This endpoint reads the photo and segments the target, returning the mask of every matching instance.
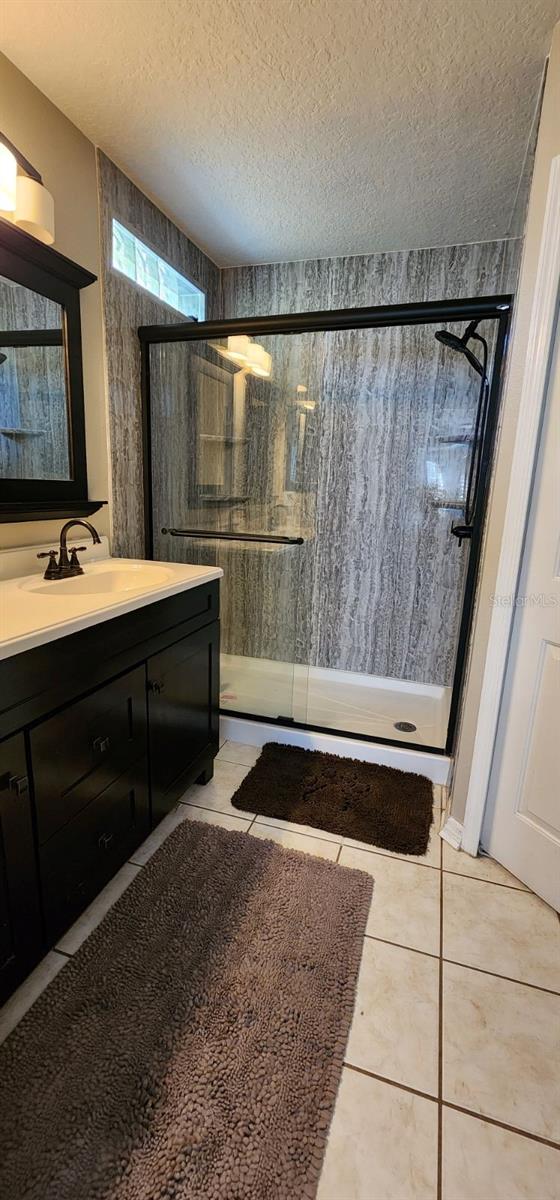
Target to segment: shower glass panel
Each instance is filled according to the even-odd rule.
[[[146,349],[149,402],[153,554],[156,559],[219,564],[224,570],[221,605],[222,651],[221,706],[226,711],[442,750],[446,747],[460,642],[465,642],[465,596],[469,591],[469,556],[482,522],[482,492],[488,465],[498,379],[491,393],[475,363],[483,359],[482,336],[488,344],[488,374],[501,351],[503,320],[495,302],[491,317],[480,317],[467,355],[462,347],[468,320],[444,318],[356,328],[268,331],[274,319],[258,321],[256,332],[237,333],[233,322],[214,323],[210,337],[190,328],[188,339],[158,342],[153,329]]]

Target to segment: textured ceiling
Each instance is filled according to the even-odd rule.
[[[524,159],[553,24],[560,16],[559,0],[39,0],[2,0],[2,50],[23,72],[172,216],[220,265],[295,259],[477,241],[511,235]]]

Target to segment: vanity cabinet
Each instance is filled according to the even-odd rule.
[[[39,846],[44,844],[70,821],[111,783],[139,758],[146,759],[147,748],[146,676],[143,664],[101,687],[38,724],[30,733],[30,742]]]
[[[148,660],[149,727],[153,818],[155,822],[165,815],[185,789],[184,777],[189,764],[200,759],[211,740],[212,698],[218,689],[219,657],[219,641],[218,624],[214,623],[177,643]]]
[[[31,968],[41,953],[42,931],[38,881],[33,833],[30,791],[24,735],[19,733],[0,744],[0,1004],[5,1000]]]
[[[219,584],[213,581],[0,661],[0,993],[0,1003],[80,914],[193,781],[209,781],[218,747],[219,701]]]

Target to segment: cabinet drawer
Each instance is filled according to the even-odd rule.
[[[149,831],[149,798],[147,782],[147,764],[144,757],[91,802],[40,850],[40,870],[44,910],[48,939],[51,944],[75,919],[144,839]]]
[[[31,732],[30,739],[39,843],[43,844],[88,804],[130,765],[146,753],[146,708],[145,669],[143,665],[91,693],[40,724]]]

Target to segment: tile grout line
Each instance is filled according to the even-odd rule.
[[[392,940],[379,937],[380,936],[364,933],[364,938],[381,942],[382,944],[386,944],[428,957],[439,961],[439,954],[430,952],[401,943],[397,943]]]
[[[455,871],[443,866],[442,870],[445,875],[457,876],[460,878],[471,880],[477,883],[487,883],[491,885],[506,888],[509,890],[516,890],[528,896],[534,897],[535,893],[524,887],[517,887],[516,885],[504,883],[500,881],[484,879],[463,872]]]
[[[560,1151],[560,1143],[523,1129],[508,1124],[483,1113],[479,1113],[449,1101],[443,1100],[443,1107],[467,1115],[484,1123],[489,1124],[530,1140],[547,1146],[555,1150]]]
[[[443,962],[462,967],[464,969],[476,972],[494,978],[499,979],[516,984],[523,987],[527,987],[551,995],[556,996],[560,996],[560,990],[556,990],[539,985],[530,982],[505,975],[456,960],[444,958]]]
[[[441,1100],[441,1110],[449,1109],[471,1117],[485,1124],[492,1125],[527,1139],[560,1151],[560,1143],[523,1129],[508,1124],[490,1116],[456,1104],[450,1101]],[[401,1082],[357,1066],[345,1060],[343,1064],[344,1068],[387,1085],[419,1097],[439,1106],[438,1097],[414,1088]]]
[[[344,1059],[343,1067],[349,1070],[375,1080],[430,1101],[437,1105],[437,1097],[425,1092],[384,1076],[357,1066],[345,1060]]]

